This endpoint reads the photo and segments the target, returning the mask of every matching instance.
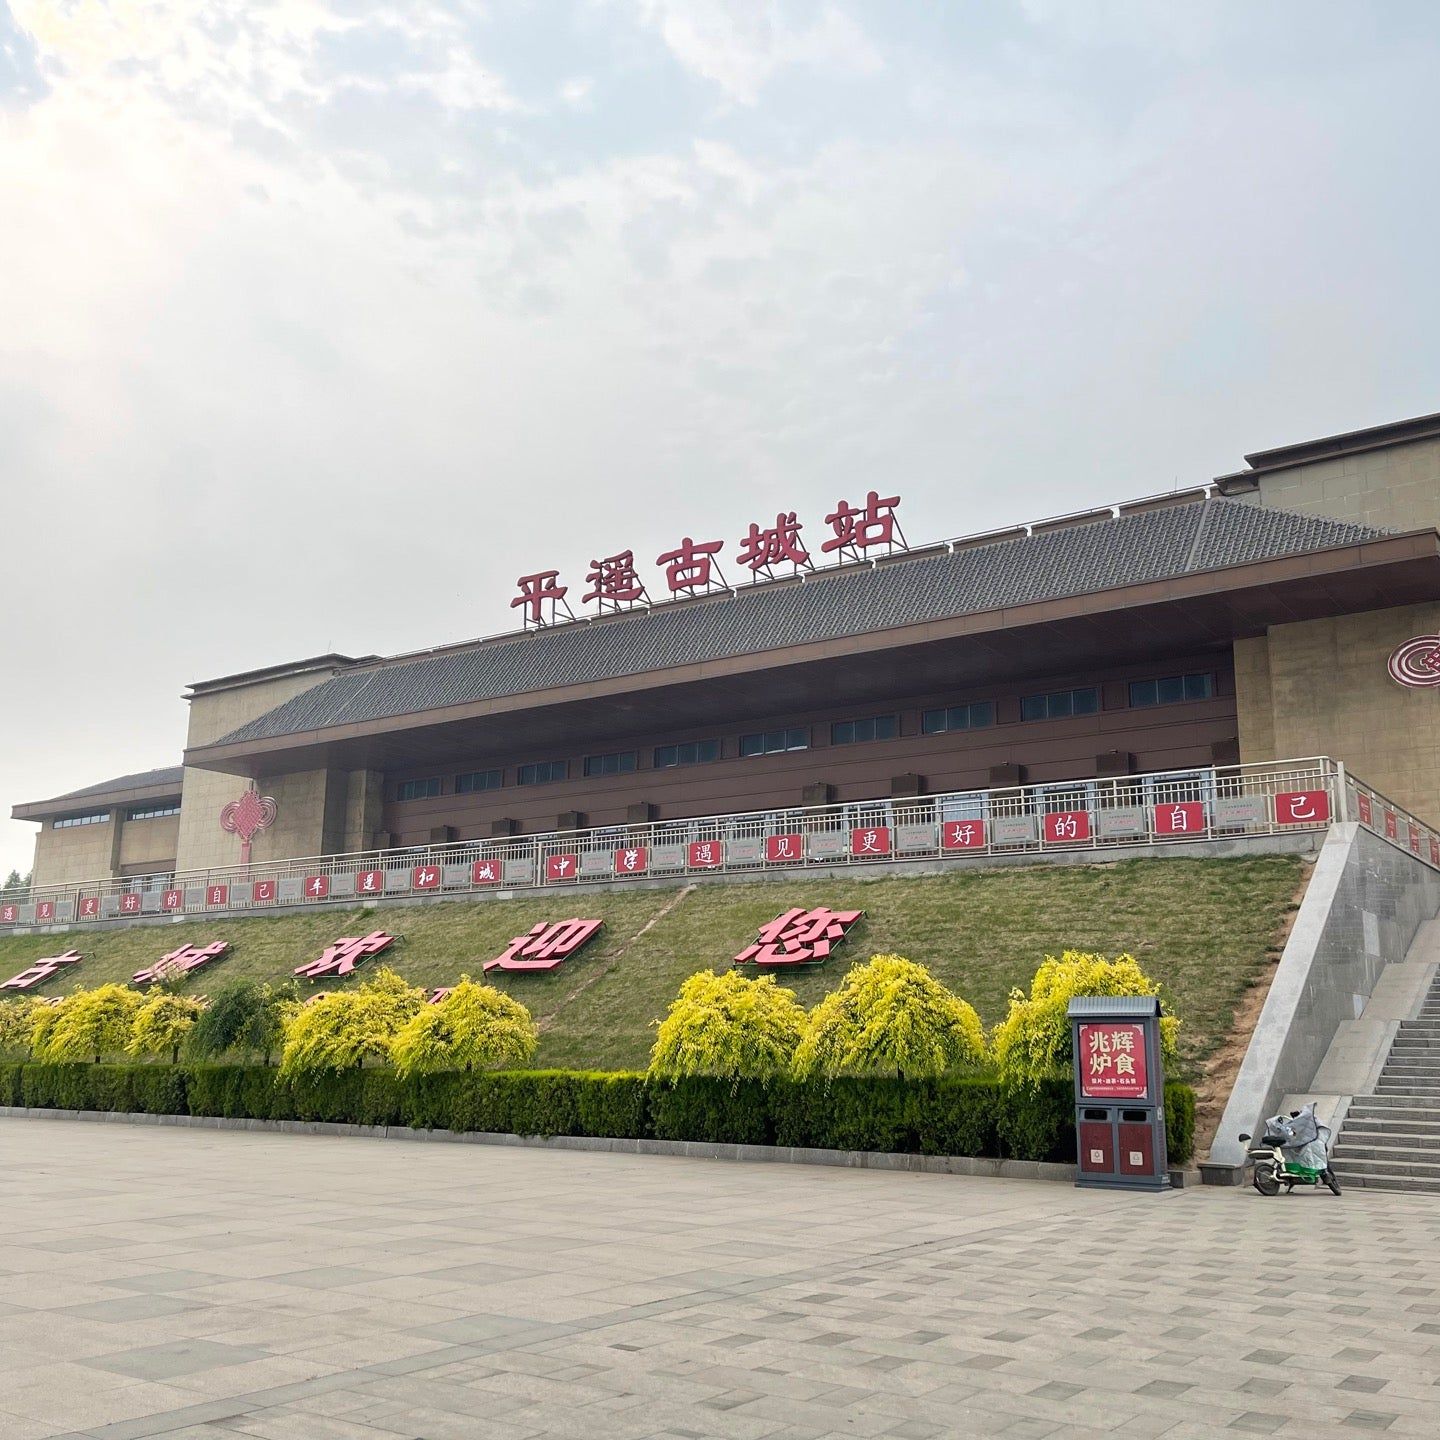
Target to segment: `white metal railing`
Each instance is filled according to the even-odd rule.
[[[1325,827],[1335,819],[1353,819],[1440,870],[1440,834],[1357,780],[1334,760],[1318,758],[1192,769],[774,810],[284,860],[35,888],[20,896],[0,896],[0,930],[153,916],[269,911],[301,905],[343,905],[389,896],[559,889],[632,879],[843,866],[872,866],[940,858],[1017,857],[1063,851],[1115,852],[1138,846],[1277,834]]]

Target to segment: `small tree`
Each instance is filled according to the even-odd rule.
[[[780,987],[771,974],[750,980],[734,969],[719,974],[706,970],[693,975],[683,983],[664,1020],[660,1022],[650,1061],[650,1074],[667,1080],[702,1075],[742,1078],[764,1078],[787,1072],[803,1031],[805,1013],[791,990]]]
[[[464,976],[439,1003],[423,1005],[396,1035],[390,1053],[397,1072],[403,1077],[417,1074],[523,1065],[531,1059],[538,1046],[538,1031],[526,1006],[491,986],[476,983]]]
[[[798,1076],[890,1075],[913,1079],[984,1068],[988,1058],[983,1026],[974,1008],[951,992],[920,965],[897,955],[880,955],[852,968],[838,987],[812,1010],[793,1065]]]
[[[354,990],[328,992],[291,1011],[284,1020],[280,1072],[283,1077],[311,1072],[339,1071],[363,1065],[368,1060],[385,1062],[396,1035],[424,1004],[424,991],[410,986],[391,969],[385,968]]]
[[[203,1012],[204,1007],[198,999],[157,989],[149,995],[136,1011],[131,1035],[126,1047],[127,1053],[137,1058],[149,1057],[168,1058],[172,1064],[178,1061],[181,1046]]]
[[[186,1041],[186,1052],[200,1059],[218,1060],[228,1054],[238,1054],[249,1059],[259,1058],[267,1067],[283,1039],[283,1022],[288,1011],[299,1011],[298,990],[293,981],[275,988],[252,980],[241,979],[228,982],[220,987],[196,1022]]]
[[[1047,956],[1034,975],[1029,996],[1019,989],[1010,992],[1008,1013],[993,1032],[993,1043],[1000,1076],[1008,1085],[1036,1088],[1045,1080],[1070,1078],[1073,1065],[1071,1029],[1067,1014],[1069,1000],[1076,996],[1159,996],[1160,988],[1128,953],[1111,959],[1093,953],[1065,951],[1059,959]],[[1162,1055],[1168,1064],[1175,1061],[1179,1019],[1166,1015],[1160,1021]]]
[[[105,1055],[123,1052],[130,1040],[135,1017],[141,1003],[141,996],[134,990],[118,984],[107,984],[94,989],[79,989],[63,999],[37,1027],[34,1053],[38,1059],[51,1063],[98,1062]]]
[[[32,997],[0,1002],[0,1054],[30,1055],[38,1012],[53,1008],[46,1002]]]

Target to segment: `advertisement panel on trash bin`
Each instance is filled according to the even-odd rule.
[[[1081,1023],[1078,1028],[1079,1053],[1077,1063],[1082,1096],[1095,1099],[1145,1099],[1147,1095],[1147,1070],[1144,1028],[1141,1024],[1105,1022]]]

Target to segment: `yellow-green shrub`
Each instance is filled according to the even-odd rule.
[[[1000,1077],[1011,1085],[1037,1086],[1045,1080],[1070,1077],[1073,1064],[1071,1026],[1066,1014],[1070,998],[1077,996],[1159,996],[1160,986],[1150,979],[1132,956],[1123,954],[1112,959],[1087,952],[1065,951],[1060,958],[1046,957],[1034,976],[1029,995],[1018,989],[1010,993],[1008,1013],[995,1029],[992,1041]],[[1168,1015],[1160,1019],[1162,1055],[1167,1065],[1174,1063],[1179,1019]]]
[[[197,998],[157,989],[149,994],[136,1012],[130,1037],[126,1047],[127,1053],[137,1058],[154,1057],[177,1062],[181,1046],[203,1012],[204,1006]]]
[[[80,989],[63,998],[60,1003],[37,1013],[34,1047],[35,1058],[50,1063],[98,1062],[103,1055],[122,1053],[127,1046],[142,998],[137,991],[118,984],[108,984],[92,989]]]
[[[372,979],[353,990],[330,992],[288,1010],[283,1022],[283,1046],[280,1069],[281,1076],[344,1070],[362,1065],[368,1060],[385,1062],[396,1035],[424,1004],[425,992],[408,984],[392,970],[383,967]]]
[[[813,1009],[793,1063],[797,1076],[899,1076],[912,1079],[983,1070],[988,1058],[984,1028],[973,1007],[952,993],[923,967],[898,955],[876,955],[868,962],[852,967],[838,988]]]
[[[423,1005],[396,1035],[390,1049],[391,1060],[402,1079],[412,1075],[502,1067],[520,1067],[530,1060],[538,1047],[538,1031],[527,1007],[493,987],[477,983],[465,975],[439,1003]]]
[[[52,1008],[44,1001],[28,997],[0,1002],[0,1053],[26,1056],[30,1054],[33,1042],[33,1035],[38,1011]]]
[[[650,1075],[672,1080],[693,1076],[717,1076],[735,1079],[773,1076],[787,1071],[803,1031],[805,1013],[790,990],[780,987],[770,974],[751,980],[733,969],[720,974],[701,970],[685,981],[660,1026],[650,1059]]]

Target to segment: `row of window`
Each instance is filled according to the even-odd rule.
[[[1215,678],[1210,674],[1192,674],[1131,682],[1129,692],[1130,705],[1136,708],[1212,698]],[[1021,721],[1069,718],[1099,713],[1099,687],[1089,686],[1021,697]],[[991,727],[996,723],[996,702],[984,701],[922,711],[921,730],[925,735]],[[834,722],[830,727],[830,744],[834,746],[893,739],[899,735],[899,716],[888,714]],[[747,757],[807,750],[811,747],[808,727],[788,727],[742,735],[739,740],[739,756]],[[656,746],[653,751],[653,768],[662,769],[718,761],[723,753],[720,739]],[[584,757],[583,772],[586,778],[633,773],[638,769],[638,751],[623,751]],[[523,786],[560,782],[568,778],[568,761],[560,760],[519,765],[515,784]],[[456,775],[454,792],[462,794],[501,788],[504,772],[494,769]],[[440,777],[401,782],[396,795],[401,802],[441,796]]]
[[[146,806],[132,807],[127,811],[127,820],[134,821],[176,816],[180,814],[180,803],[176,802],[163,802]]]
[[[69,816],[55,819],[52,823],[53,829],[72,828],[107,823],[110,819],[110,812],[98,812],[90,814]]]

